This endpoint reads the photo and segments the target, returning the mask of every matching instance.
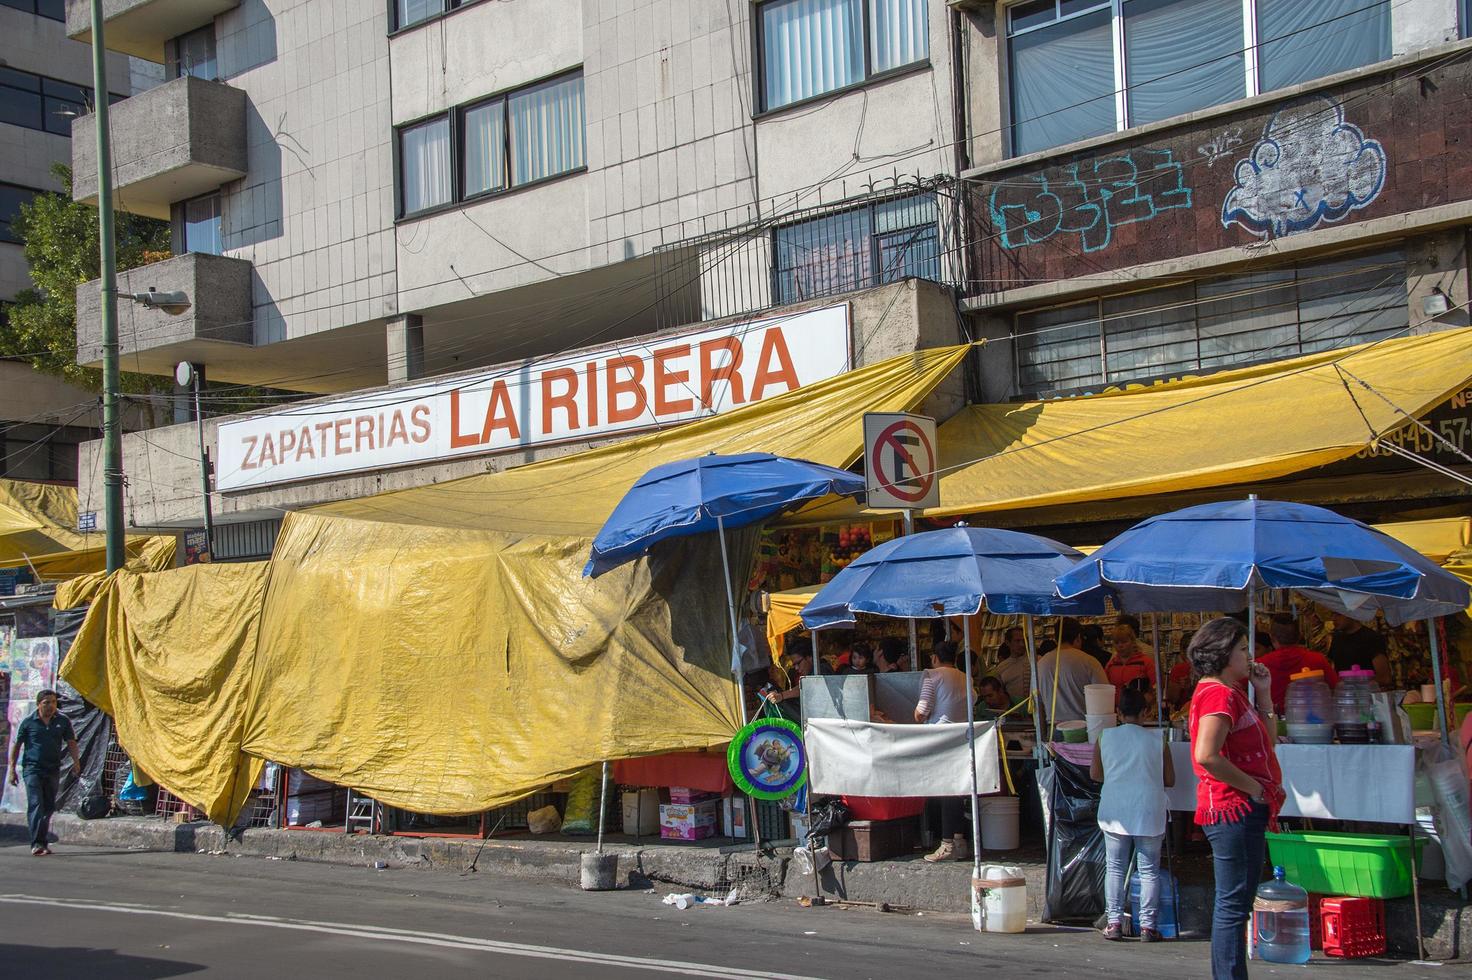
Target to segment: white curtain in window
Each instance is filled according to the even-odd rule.
[[[468,196],[504,188],[506,184],[505,163],[505,102],[499,101],[466,110],[464,117],[464,194]]]
[[[929,40],[925,0],[869,0],[871,71],[879,73],[926,59],[929,54]]]
[[[1116,126],[1113,42],[1110,10],[1106,8],[1010,39],[1014,153],[1023,154],[1114,131]]]
[[[397,27],[402,28],[419,22],[434,14],[438,13],[445,9],[445,0],[396,0],[397,10]]]
[[[450,142],[449,123],[447,119],[439,119],[401,131],[402,200],[404,213],[411,214],[451,201]]]
[[[1141,125],[1245,97],[1242,0],[1126,0],[1123,6],[1126,46],[1130,125]]]
[[[1258,21],[1260,84],[1262,91],[1270,91],[1390,58],[1390,0],[1258,0]]]
[[[776,108],[860,81],[864,77],[862,0],[782,0],[761,7],[764,68],[765,109]]]
[[[584,83],[581,74],[513,96],[508,103],[511,131],[512,183],[518,185],[580,168],[585,165]]]

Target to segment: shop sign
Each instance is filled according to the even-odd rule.
[[[865,462],[867,485],[867,508],[872,509],[921,509],[940,505],[936,450],[937,442],[935,420],[924,416],[899,413],[867,413],[864,418]]]
[[[304,404],[277,412],[222,423],[217,432],[217,487],[225,491],[630,433],[705,418],[842,374],[852,366],[847,304],[689,332],[640,338],[601,348],[325,402]]]

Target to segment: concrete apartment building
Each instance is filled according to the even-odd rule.
[[[86,114],[92,98],[91,48],[67,38],[64,0],[5,0],[0,3],[0,318],[6,305],[31,283],[21,242],[11,223],[21,206],[42,192],[59,190],[51,170],[53,163],[71,164],[70,137],[72,118]],[[77,479],[77,446],[97,436],[101,427],[96,395],[34,371],[23,361],[0,361],[0,477],[72,482]],[[123,98],[151,83],[151,72],[146,65],[135,66],[125,55],[113,54],[108,58],[109,88],[114,98]]]
[[[135,307],[121,312],[124,364],[165,376],[187,359],[216,381],[322,395],[247,419],[206,419],[206,441],[216,449],[218,558],[262,554],[283,510],[514,465],[610,439],[649,423],[617,399],[639,383],[651,419],[678,421],[763,392],[783,372],[772,331],[788,331],[792,375],[806,381],[914,348],[988,337],[971,373],[940,392],[928,409],[941,417],[970,400],[1058,396],[1287,357],[1400,332],[1466,324],[1469,197],[1467,10],[1452,0],[652,0],[108,0],[107,45],[175,67],[166,83],[114,106],[114,159],[123,206],[173,221],[176,257],[124,275],[121,289],[184,289],[194,305],[181,317]],[[125,439],[130,527],[189,529],[200,525],[196,432],[190,423]],[[78,287],[80,362],[99,357],[95,283]],[[96,166],[87,120],[77,120],[73,151],[79,175]],[[87,38],[86,3],[69,0],[67,32]],[[101,510],[100,479],[83,483],[83,508]],[[444,445],[429,419],[454,419]]]

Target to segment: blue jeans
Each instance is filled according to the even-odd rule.
[[[1122,919],[1127,891],[1127,874],[1132,849],[1138,857],[1137,865],[1140,881],[1140,900],[1139,921],[1135,923],[1137,929],[1156,929],[1160,890],[1159,873],[1160,857],[1164,836],[1146,837],[1125,835],[1104,831],[1106,846],[1105,910],[1109,924],[1119,923]]]
[[[27,821],[31,836],[32,849],[48,847],[49,842],[49,824],[56,807],[56,799],[59,783],[59,774],[44,774],[27,771],[23,777],[27,799]]]
[[[1213,913],[1211,951],[1213,980],[1248,980],[1245,927],[1250,918],[1256,889],[1261,880],[1265,854],[1265,835],[1270,813],[1266,805],[1253,804],[1250,811],[1236,822],[1219,822],[1202,828],[1213,850],[1215,883],[1215,905]]]

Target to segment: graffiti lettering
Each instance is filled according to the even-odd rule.
[[[1388,169],[1386,153],[1380,142],[1366,137],[1359,127],[1345,121],[1343,107],[1325,98],[1316,97],[1281,109],[1270,118],[1250,155],[1235,165],[1235,184],[1224,199],[1221,220],[1225,228],[1235,224],[1264,240],[1313,229],[1323,223],[1339,221],[1374,201],[1384,187]]]
[[[1206,161],[1208,168],[1213,167],[1217,162],[1230,157],[1233,150],[1244,142],[1240,127],[1221,132],[1209,141],[1197,147],[1198,152]]]
[[[999,183],[992,189],[988,208],[1002,247],[1012,249],[1038,244],[1060,234],[1078,235],[1084,252],[1097,252],[1109,246],[1115,227],[1152,219],[1163,210],[1191,207],[1192,191],[1184,182],[1184,170],[1168,149],[1136,149],[1075,163]]]

